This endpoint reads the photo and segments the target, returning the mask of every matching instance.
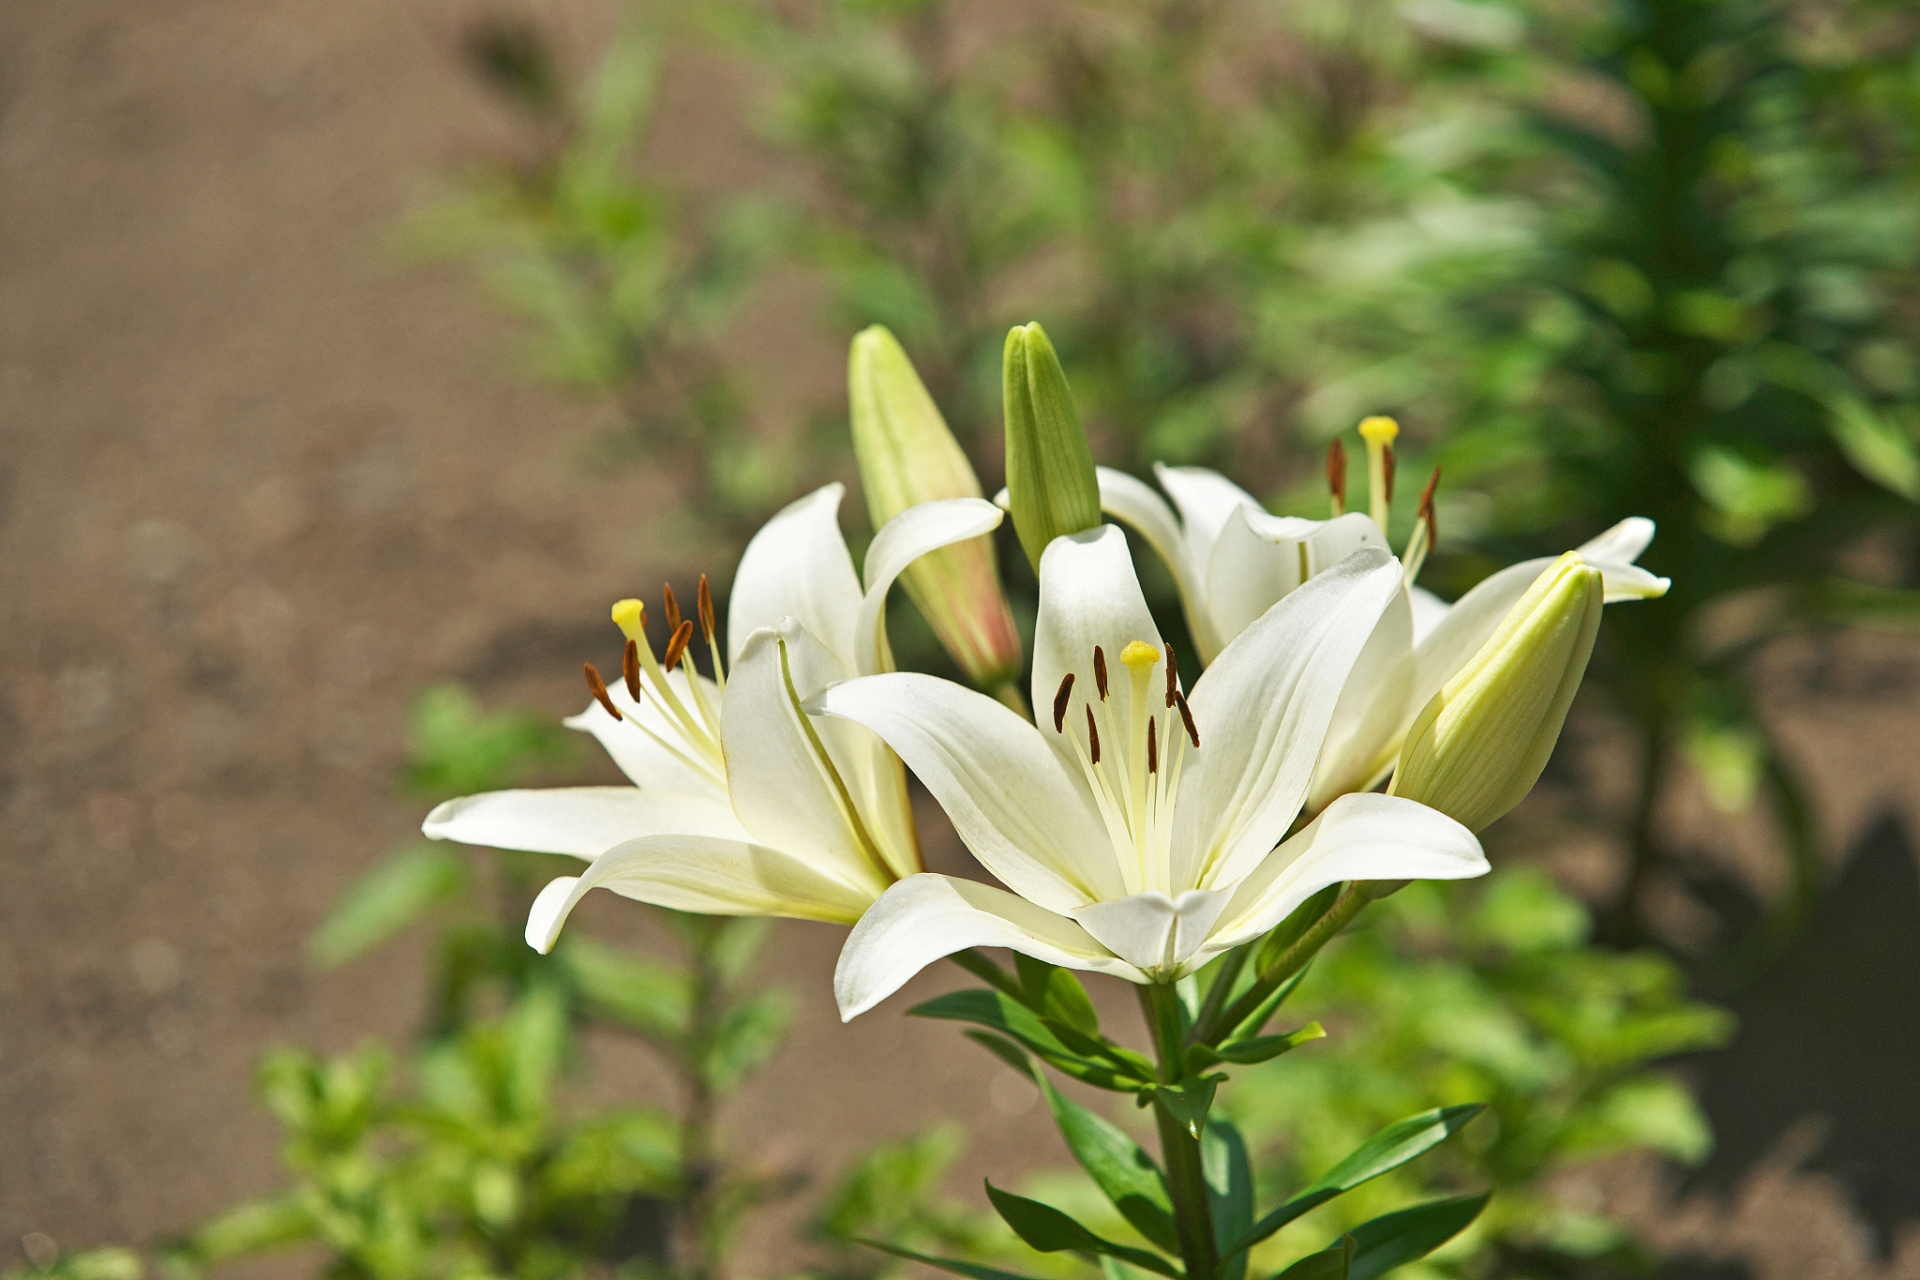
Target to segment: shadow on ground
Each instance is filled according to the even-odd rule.
[[[1693,1059],[1702,1102],[1717,1136],[1715,1153],[1680,1189],[1731,1196],[1761,1162],[1791,1154],[1799,1171],[1833,1178],[1871,1233],[1877,1256],[1891,1257],[1901,1228],[1920,1219],[1920,1032],[1920,872],[1911,835],[1890,810],[1875,820],[1855,845],[1797,937],[1759,980],[1727,1002],[1739,1018],[1739,1032],[1727,1049]],[[1664,1274],[1691,1277],[1709,1274],[1682,1268]]]

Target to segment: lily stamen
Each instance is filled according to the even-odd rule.
[[[1101,702],[1107,701],[1109,694],[1107,671],[1103,649],[1096,644],[1093,654],[1093,660],[1096,683]]]
[[[670,634],[677,632],[680,627],[682,620],[675,594],[670,583],[664,583],[663,588],[663,593],[665,616]],[[669,663],[668,670],[672,669]]]
[[[717,636],[717,629],[712,598],[707,576],[703,572],[699,579],[697,593],[697,608],[716,683],[723,693],[726,685],[726,675]]]
[[[589,662],[583,665],[585,679],[592,695],[607,712],[617,721],[626,719],[612,701],[604,681],[593,664]]]
[[[1384,535],[1387,529],[1390,508],[1394,466],[1391,445],[1399,433],[1399,426],[1393,418],[1382,416],[1371,416],[1360,422],[1358,429],[1368,448],[1370,510],[1373,521]]]
[[[1345,513],[1346,477],[1346,455],[1344,443],[1337,437],[1329,442],[1326,460],[1326,471],[1330,496],[1332,516],[1336,518]]]
[[[645,639],[645,609],[641,601],[632,598],[616,602],[612,609],[612,618],[633,645],[648,682],[689,748],[705,759],[704,772],[724,778],[725,765],[719,742],[718,721],[702,695],[698,673],[689,669],[685,677],[694,694],[700,714],[698,721],[678,696]],[[646,730],[658,742],[660,736]]]
[[[1194,749],[1198,749],[1200,743],[1196,725],[1187,701],[1183,694],[1175,694],[1175,705],[1179,711],[1181,720]]]
[[[676,625],[662,659],[662,666],[665,671],[670,672],[676,667],[683,656],[691,639],[693,628],[692,620],[680,620]]]
[[[1063,679],[1053,703],[1053,717],[1056,733],[1063,732],[1064,718],[1070,702],[1071,693],[1075,678],[1074,674],[1069,671]]]
[[[1405,582],[1411,585],[1416,579],[1425,559],[1437,542],[1437,527],[1434,515],[1433,499],[1440,475],[1440,468],[1436,466],[1422,494],[1419,504],[1416,525],[1402,557],[1405,568]]]
[[[629,638],[624,646],[622,670],[625,683],[631,699],[637,704],[641,698],[641,690],[639,678],[638,644]]]

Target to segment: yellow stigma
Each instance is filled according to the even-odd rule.
[[[1400,430],[1397,420],[1386,416],[1371,416],[1362,420],[1357,427],[1359,432],[1369,446],[1391,444],[1397,437]]]
[[[1136,640],[1126,645],[1120,656],[1122,663],[1132,671],[1139,672],[1150,668],[1160,659],[1159,651],[1149,644]]]
[[[611,618],[627,638],[644,647],[647,643],[644,627],[645,619],[644,605],[640,600],[630,598],[616,602],[612,607]]]

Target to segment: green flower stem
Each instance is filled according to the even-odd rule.
[[[1332,907],[1266,970],[1262,972],[1252,986],[1222,1014],[1198,1020],[1188,1039],[1192,1043],[1214,1044],[1249,1018],[1278,987],[1305,966],[1327,942],[1345,928],[1376,895],[1381,896],[1398,887],[1400,882],[1351,882],[1341,893]]]
[[[1215,1280],[1219,1264],[1198,1139],[1164,1106],[1156,1101],[1154,1108],[1182,1258],[1188,1280]],[[1143,1012],[1152,1035],[1163,1082],[1177,1083],[1184,1074],[1181,1012],[1176,988],[1168,982],[1138,987]]]

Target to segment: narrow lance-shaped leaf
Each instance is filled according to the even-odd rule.
[[[1346,1234],[1322,1251],[1298,1260],[1276,1276],[1273,1280],[1349,1280],[1351,1269],[1357,1250],[1356,1237]]]
[[[426,844],[409,847],[376,866],[349,887],[324,922],[307,940],[307,952],[318,965],[329,968],[341,965],[395,936],[433,907],[463,891],[469,874],[464,856],[445,845]]]
[[[856,1238],[857,1242],[883,1252],[974,1280],[1033,1280],[1033,1278],[999,1269],[961,1260],[938,1258],[868,1238]]]
[[[1235,1126],[1223,1118],[1214,1118],[1208,1122],[1201,1140],[1201,1160],[1217,1248],[1235,1239],[1249,1227],[1253,1218],[1254,1196],[1252,1167],[1244,1139]],[[1244,1280],[1248,1255],[1243,1252],[1225,1257],[1219,1271],[1220,1280]]]
[[[1180,1277],[1179,1269],[1168,1260],[1150,1252],[1108,1241],[1096,1235],[1057,1208],[1001,1190],[986,1182],[986,1190],[994,1208],[1020,1238],[1031,1247],[1042,1252],[1070,1251],[1111,1256],[1136,1267],[1170,1277]]]
[[[962,990],[939,997],[909,1010],[911,1016],[970,1022],[1006,1035],[1066,1074],[1100,1088],[1132,1093],[1148,1085],[1155,1075],[1152,1064],[1136,1053],[1077,1033],[1061,1024],[1047,1022],[1021,1002],[997,990]]]
[[[1316,1021],[1285,1035],[1260,1036],[1228,1041],[1216,1047],[1202,1044],[1190,1045],[1184,1054],[1188,1071],[1198,1071],[1221,1061],[1242,1065],[1249,1065],[1267,1061],[1311,1041],[1324,1037],[1326,1032]]]
[[[1357,1247],[1347,1273],[1348,1280],[1372,1280],[1394,1268],[1426,1256],[1462,1231],[1479,1215],[1491,1197],[1490,1193],[1432,1202],[1376,1218],[1355,1228],[1350,1235]]]
[[[1178,1252],[1178,1237],[1174,1227],[1170,1196],[1161,1171],[1142,1148],[1117,1127],[1063,1096],[1038,1070],[1035,1075],[1061,1133],[1073,1155],[1129,1223],[1153,1244],[1170,1252]]]
[[[1425,1112],[1396,1122],[1371,1138],[1314,1183],[1264,1217],[1227,1249],[1228,1254],[1247,1249],[1317,1206],[1410,1161],[1460,1129],[1484,1109],[1483,1104],[1466,1104]]]
[[[1096,1037],[1101,1033],[1097,1014],[1081,982],[1073,972],[1021,954],[1015,953],[1016,968],[1026,1002],[1045,1018],[1061,1023],[1087,1036]]]
[[[1227,1078],[1222,1073],[1198,1077],[1190,1076],[1174,1084],[1155,1084],[1139,1091],[1139,1104],[1144,1106],[1151,1102],[1161,1107],[1184,1127],[1192,1137],[1198,1138],[1204,1125],[1219,1083]]]

